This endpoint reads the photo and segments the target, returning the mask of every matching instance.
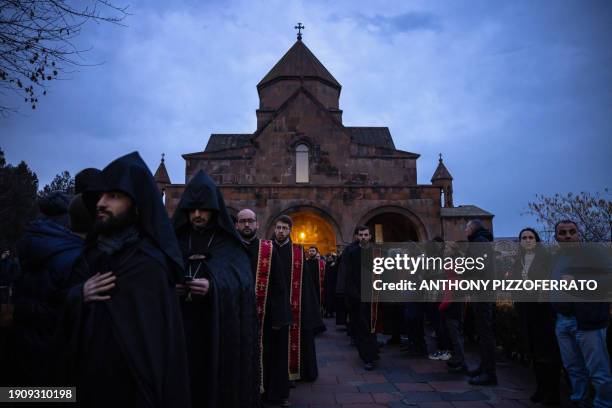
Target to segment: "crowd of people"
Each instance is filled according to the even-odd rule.
[[[26,386],[76,386],[79,407],[238,407],[287,406],[296,381],[313,382],[318,376],[315,337],[326,330],[324,318],[335,317],[335,326],[345,328],[366,370],[375,370],[382,346],[397,344],[408,355],[446,361],[449,372],[466,375],[471,385],[497,386],[494,302],[473,302],[446,292],[440,302],[379,303],[362,301],[361,254],[371,245],[372,233],[367,226],[355,227],[353,241],[339,254],[321,255],[315,245],[307,248],[291,241],[292,219],[284,214],[273,221],[273,237],[261,237],[256,211],[246,208],[231,217],[217,185],[201,170],[190,179],[171,219],[150,171],[137,152],[118,158],[103,169],[85,169],[75,176],[75,195],[55,191],[39,201],[40,218],[30,224],[17,246],[17,259],[5,250],[0,260],[0,287],[8,288],[1,303],[13,303],[8,320],[4,309],[0,324],[11,328],[0,339],[0,384]],[[605,336],[611,314],[609,303],[515,303],[522,331],[528,340],[536,382],[532,402],[553,405],[560,403],[561,368],[565,368],[571,387],[571,401],[588,407],[590,384],[595,388],[594,407],[612,407],[610,359]],[[574,279],[566,273],[572,262],[572,252],[562,250],[553,255],[535,244],[541,240],[535,230],[527,227],[519,233],[519,251],[509,276],[515,279],[534,279],[536,271],[547,270],[554,279]],[[478,339],[479,365],[470,369],[465,358],[463,329],[468,309]],[[554,230],[559,243],[580,242],[579,226],[572,220],[561,220]],[[466,227],[467,242],[491,242],[493,237],[480,220],[471,220]],[[435,239],[446,256],[459,256],[463,250],[458,244]],[[428,350],[425,339],[425,320],[434,328],[437,350]],[[377,331],[392,335],[386,344],[379,342]],[[449,280],[457,278],[452,270],[444,270]]]

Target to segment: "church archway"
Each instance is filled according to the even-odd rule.
[[[369,212],[363,216],[360,223],[369,227],[373,237],[373,242],[393,242],[424,241],[428,239],[427,232],[423,224],[417,216],[408,210],[400,207],[380,207]]]
[[[301,244],[306,248],[312,245],[316,246],[322,255],[337,251],[337,244],[338,230],[331,218],[321,210],[314,207],[296,207],[285,210],[281,214],[287,215],[291,217],[293,221],[293,226],[291,236],[292,242]],[[274,232],[274,219],[271,219],[268,228],[269,236],[272,236]]]

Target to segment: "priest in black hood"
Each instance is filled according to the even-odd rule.
[[[63,317],[59,329],[63,353],[58,354],[63,364],[57,380],[60,385],[76,385],[78,405],[84,407],[189,407],[189,386],[186,353],[181,314],[174,287],[177,280],[183,276],[182,259],[179,248],[153,177],[138,153],[134,152],[112,162],[97,175],[95,182],[88,187],[84,197],[95,217],[95,231],[88,237],[83,255],[77,261],[71,279],[77,284],[69,292]]]
[[[203,171],[199,171],[187,185],[173,217],[173,224],[182,252],[186,270],[184,282],[177,285],[176,289],[181,298],[190,370],[192,393],[193,407],[236,408],[256,406],[258,394],[257,357],[257,324],[255,306],[254,282],[248,255],[228,213],[219,189]]]

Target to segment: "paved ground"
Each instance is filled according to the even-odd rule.
[[[319,372],[319,379],[313,383],[298,383],[297,388],[291,390],[290,400],[293,408],[318,408],[339,407],[362,408],[370,407],[425,408],[484,408],[494,407],[507,408],[542,407],[542,405],[531,403],[528,399],[533,390],[533,376],[530,370],[515,363],[498,363],[497,368],[499,385],[495,387],[476,387],[468,385],[463,375],[448,374],[445,362],[403,356],[398,346],[384,346],[377,368],[373,371],[365,371],[354,347],[351,347],[345,331],[337,330],[333,320],[327,318],[326,323],[328,330],[317,338],[317,349]],[[468,362],[475,366],[476,356],[468,351]]]

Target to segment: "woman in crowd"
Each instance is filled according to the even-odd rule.
[[[546,301],[526,303],[515,302],[515,307],[519,316],[520,328],[527,340],[536,379],[536,391],[530,398],[532,402],[553,405],[559,404],[560,370],[560,354],[555,335],[555,314],[550,304]],[[548,279],[550,271],[550,255],[541,243],[538,233],[533,228],[525,228],[519,232],[519,243],[518,252],[508,279],[521,279],[525,280]]]

